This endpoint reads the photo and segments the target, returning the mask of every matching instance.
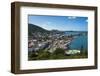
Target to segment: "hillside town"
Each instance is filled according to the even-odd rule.
[[[41,49],[45,50],[43,51],[49,51],[47,52],[53,53],[57,48],[61,48],[65,50],[68,50],[69,48],[69,46],[71,42],[73,39],[74,38],[76,37],[71,35],[69,36],[62,34],[58,33],[54,34],[46,34],[48,33],[43,34],[39,32],[38,33],[34,33],[32,37],[31,35],[28,39],[29,39],[28,42],[28,49],[30,52],[34,52],[32,51],[37,52]]]

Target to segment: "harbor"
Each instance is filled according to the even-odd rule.
[[[61,49],[65,50],[65,54],[72,54],[68,52],[71,52],[69,51],[74,52],[72,50],[76,51],[75,52],[76,55],[77,53],[76,52],[80,53],[80,49],[70,49],[70,46],[73,40],[77,39],[79,36],[83,35],[83,33],[73,34],[65,35],[67,34],[61,34],[63,33],[59,34],[61,33],[48,34],[44,34],[44,35],[40,33],[36,33],[38,34],[35,34],[31,37],[29,38],[28,43],[28,51],[34,53],[32,52],[37,53],[38,53],[39,49],[40,51],[41,49],[50,53],[53,53],[57,48],[61,48]]]

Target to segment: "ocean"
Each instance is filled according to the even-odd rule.
[[[88,37],[86,33],[85,35],[81,35],[76,37],[77,38],[73,38],[73,39],[69,46],[70,49],[72,50],[76,49],[74,50],[80,50],[81,48],[85,50],[89,49],[88,48]],[[66,32],[66,35],[71,35],[69,34],[74,35],[80,33],[78,32]]]

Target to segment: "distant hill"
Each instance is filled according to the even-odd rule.
[[[69,33],[86,33],[87,35],[87,31],[64,31],[56,30],[54,29],[50,31],[38,26],[34,24],[28,24],[28,36],[32,36],[32,33],[37,33],[38,32],[43,34],[44,33],[49,33],[54,34],[61,33],[62,34],[66,32]]]
[[[28,35],[31,36],[32,36],[32,33],[39,32],[44,33],[48,33],[49,31],[38,26],[33,24],[28,24]]]

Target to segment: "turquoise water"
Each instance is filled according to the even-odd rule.
[[[82,48],[87,50],[88,46],[88,39],[87,34],[85,35],[77,36],[77,37],[73,39],[70,45],[69,44],[70,49],[75,49],[80,50]],[[78,33],[71,32],[73,33],[68,32],[70,33],[65,33],[68,35],[73,34],[73,35]]]
[[[81,48],[86,49],[87,49],[88,43],[87,38],[88,40],[87,36],[83,35],[85,36],[80,36],[72,40],[70,47],[70,49],[76,49],[80,50]]]

